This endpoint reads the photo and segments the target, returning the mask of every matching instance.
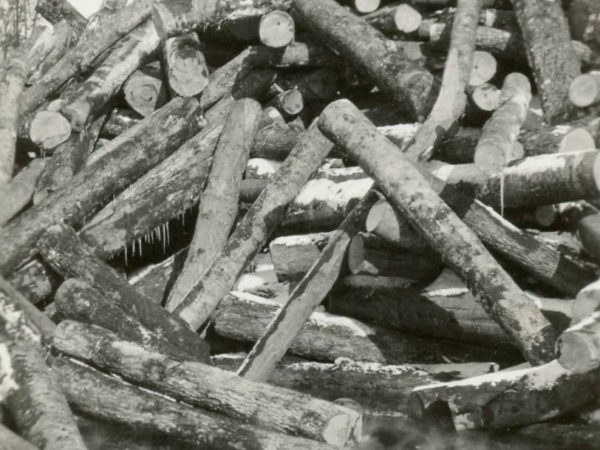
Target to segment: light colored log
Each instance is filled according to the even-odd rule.
[[[600,260],[600,214],[592,214],[580,220],[577,227],[579,237],[587,253],[589,254],[597,260]]]
[[[250,158],[248,162],[244,175],[246,179],[268,179],[274,176],[281,166],[282,162],[277,160],[262,158]]]
[[[169,38],[164,41],[163,54],[165,65],[165,69],[168,79],[169,87],[178,95],[185,97],[197,95],[205,88],[208,83],[209,73],[205,58],[201,50],[201,45],[197,34],[193,31],[187,33]]]
[[[60,60],[66,51],[74,45],[78,37],[76,30],[67,21],[63,20],[54,25],[51,40],[52,47],[42,60],[35,66],[30,66],[30,72],[27,81],[27,85],[33,85],[38,82],[41,77],[55,64]]]
[[[263,15],[260,20],[259,31],[259,37],[262,43],[267,46],[273,48],[279,48],[284,47],[291,43],[294,39],[295,33],[295,24],[293,19],[289,14],[284,11],[275,10]]]
[[[35,116],[31,124],[29,131],[30,140],[45,150],[51,150],[67,140],[71,134],[71,126],[69,122],[64,116],[57,112],[47,111],[40,111]]]
[[[575,324],[590,316],[597,310],[600,305],[600,281],[592,283],[584,288],[578,293],[572,308],[572,324]]]
[[[159,67],[155,65],[149,65],[142,69],[135,71],[127,80],[124,84],[123,89],[124,95],[128,105],[135,111],[143,117],[148,116],[162,105],[167,100],[167,91],[166,87],[163,83]],[[110,133],[118,135],[119,128]],[[113,127],[118,126],[115,123]]]
[[[415,32],[421,24],[422,16],[418,11],[408,4],[394,4],[382,7],[364,16],[364,19],[375,28],[385,34],[394,34],[401,33],[406,35]]]
[[[15,216],[29,203],[33,196],[37,180],[43,171],[47,161],[41,157],[33,160],[12,179],[9,184],[0,187],[0,225],[2,225]]]
[[[4,426],[5,425],[0,424],[0,450],[36,450],[36,447],[9,429]]]
[[[551,357],[555,331],[532,301],[524,295],[520,289],[491,256],[477,237],[439,197],[419,171],[402,157],[402,153],[389,141],[377,132],[374,126],[348,101],[340,100],[329,105],[320,116],[319,125],[329,138],[344,146],[347,152],[359,161],[362,167],[377,180],[378,185],[397,207],[405,213],[413,225],[419,228],[430,245],[440,252],[445,262],[465,277],[473,293],[482,303],[487,311],[514,340],[527,359],[534,364],[546,363]],[[365,135],[369,138],[371,145],[365,147]],[[410,195],[415,191],[421,192],[418,198]],[[404,181],[399,181],[398,174],[402,174]],[[459,249],[467,252],[461,257]],[[434,220],[431,212],[436,211]],[[367,150],[370,156],[366,158]]]
[[[269,252],[278,281],[298,281],[303,278],[310,268],[320,256],[322,250],[326,245],[331,235],[331,232],[314,233],[299,235],[281,236],[271,241],[269,245]]]
[[[271,429],[293,434],[298,434],[337,446],[343,446],[361,433],[361,418],[359,414],[349,409],[288,390],[249,381],[217,368],[197,362],[178,362],[159,353],[151,352],[132,342],[123,340],[109,330],[64,320],[57,328],[53,344],[58,351],[91,363],[104,370],[115,372],[127,380],[158,391],[190,404]],[[169,377],[161,376],[158,371],[168,371]],[[148,364],[152,365],[157,371],[147,371]]]
[[[286,117],[294,116],[300,113],[304,108],[304,99],[302,93],[297,89],[284,90],[278,94],[271,100],[270,104],[279,110]]]
[[[568,4],[567,17],[569,22],[571,35],[575,39],[585,42],[595,42],[600,44],[600,6],[592,0],[573,0]]]
[[[592,313],[573,325],[562,333],[559,337],[556,344],[558,362],[569,371],[580,374],[588,373],[600,367],[600,312],[595,310]]]
[[[380,0],[353,0],[354,8],[355,6],[356,11],[363,14],[370,13],[374,11],[378,8],[380,4]]]
[[[568,97],[572,104],[581,108],[590,106],[600,101],[600,72],[593,71],[588,73],[579,75],[572,80],[569,86]]]
[[[474,52],[473,57],[473,66],[469,81],[469,86],[479,86],[491,80],[497,72],[497,62],[495,57],[491,53],[479,50]]]

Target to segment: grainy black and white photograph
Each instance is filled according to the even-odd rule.
[[[0,450],[600,450],[600,0],[0,0]]]

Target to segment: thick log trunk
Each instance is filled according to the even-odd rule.
[[[497,69],[497,62],[495,57],[489,52],[479,50],[474,52],[473,59],[473,67],[469,81],[469,86],[476,87],[488,82],[496,75]],[[473,47],[475,42],[473,37]]]
[[[7,397],[3,400],[15,423],[17,429],[22,436],[37,447],[50,450],[69,449],[86,449],[63,394],[45,363],[39,337],[40,330],[31,325],[32,321],[20,307],[14,305],[20,303],[8,287],[0,289],[0,346],[3,350],[2,358],[5,378],[2,383]],[[7,283],[2,279],[2,285]]]
[[[90,68],[97,57],[149,17],[153,1],[143,0],[109,13],[102,15],[92,29],[87,28],[82,37],[73,48],[66,53],[57,64],[52,67],[38,82],[24,93],[20,113],[25,114],[33,111],[43,103],[47,97],[54,93],[70,79]]]
[[[122,340],[109,330],[68,321],[64,321],[57,328],[53,344],[58,351],[91,363],[100,368],[118,374],[127,380],[170,396],[181,401],[238,419],[280,431],[297,434],[341,447],[360,434],[361,418],[358,413],[343,407],[288,390],[248,381],[228,372],[198,362],[177,362],[162,354],[151,352],[132,342]],[[148,372],[144,367],[154,366],[154,371]],[[168,378],[159,374],[169,372]]]
[[[278,281],[282,282],[287,281],[300,281],[319,257],[323,249],[327,244],[332,234],[330,231],[329,233],[316,233],[300,235],[282,236],[271,241],[269,245],[269,252]]]
[[[600,367],[600,312],[594,312],[566,330],[559,337],[557,343],[557,354],[559,363],[566,369],[575,373],[581,374],[590,372]]]
[[[193,360],[199,360],[192,352],[183,351],[177,346],[152,331],[141,323],[133,316],[128,314],[116,303],[105,296],[98,290],[92,287],[87,283],[78,279],[68,279],[60,286],[55,295],[55,303],[58,316],[62,319],[69,319],[89,324],[101,326],[112,331],[122,338],[139,344],[151,351],[162,353],[180,361]]]
[[[266,381],[274,369],[276,364],[284,355],[314,310],[323,300],[339,276],[343,263],[345,254],[353,236],[360,231],[364,217],[377,198],[374,192],[369,192],[352,210],[344,220],[340,226],[330,237],[326,246],[308,272],[292,292],[288,301],[282,307],[275,318],[247,356],[237,373],[247,379],[255,381]]]
[[[0,96],[2,100],[0,107],[0,186],[8,184],[12,178],[14,167],[18,122],[19,106],[22,100],[21,92],[22,92],[27,74],[27,70],[26,63],[23,58],[15,53],[6,59],[0,69]]]
[[[18,214],[29,202],[33,198],[36,182],[44,170],[48,160],[40,158],[33,160],[13,178],[8,185],[0,187],[0,225],[2,225]]]
[[[435,281],[424,288],[422,284],[414,284],[400,278],[365,276],[350,276],[341,279],[328,298],[327,310],[335,314],[345,315],[401,331],[427,337],[447,339],[493,347],[512,345],[511,339],[486,313],[482,307],[470,293],[464,283],[447,268]],[[569,323],[573,301],[542,298],[531,295],[544,314],[559,331],[565,329]]]
[[[298,141],[302,133],[292,129],[286,124],[275,123],[260,129],[257,133],[251,152],[251,157],[261,157],[279,160],[283,160],[288,156],[290,151]]]
[[[101,131],[100,136],[103,138],[111,139],[116,137],[123,133],[135,125],[141,120],[138,115],[132,110],[121,108],[115,108],[110,113]]]
[[[69,94],[65,104],[60,111],[68,118],[74,129],[79,131],[83,130],[88,123],[96,117],[106,104],[119,90],[128,77],[133,74],[142,62],[158,48],[160,42],[152,22],[146,22],[135,29],[118,42],[103,62],[95,69],[94,73],[73,92]]]
[[[216,259],[203,278],[197,282],[175,312],[194,329],[198,329],[210,316],[219,302],[232,287],[236,279],[258,251],[266,244],[269,237],[283,219],[287,205],[296,195],[312,173],[316,170],[332,148],[332,144],[320,134],[314,124],[294,148],[276,175],[247,212],[227,242],[220,257]]]
[[[521,31],[528,61],[533,73],[541,100],[545,120],[551,124],[565,118],[570,112],[571,107],[568,101],[568,87],[573,79],[580,74],[578,61],[570,40],[570,35],[567,22],[561,7],[557,2],[546,2],[542,4],[532,0],[511,0]]]
[[[113,140],[110,145],[119,151],[111,152],[96,163],[80,171],[69,184],[48,197],[42,204],[33,207],[6,226],[0,232],[0,272],[7,273],[17,267],[28,255],[31,247],[48,226],[54,223],[63,222],[76,226],[82,223],[85,218],[105,202],[106,198],[117,193],[159,162],[197,131],[203,124],[198,120],[197,113],[198,102],[194,99],[175,99],[154,114],[142,121],[128,132]]]
[[[498,346],[493,349],[446,340],[424,338],[402,333],[386,328],[365,323],[351,318],[320,312],[313,312],[289,348],[289,353],[312,360],[332,362],[341,357],[348,358],[354,361],[374,362],[384,364],[431,363],[477,361],[521,362],[518,350],[507,350]],[[254,343],[261,337],[281,307],[281,303],[246,293],[234,292],[223,299],[214,316],[214,327],[211,331],[217,336],[241,342]]]
[[[427,180],[418,170],[402,157],[402,153],[390,142],[377,132],[374,126],[348,101],[338,101],[326,107],[319,120],[319,125],[329,137],[345,147],[349,154],[358,159],[364,169],[377,180],[379,186],[398,209],[402,210],[413,224],[422,232],[429,243],[440,252],[444,261],[464,277],[473,293],[493,319],[512,337],[527,359],[534,364],[546,362],[551,358],[555,332],[536,306],[497,263],[477,237],[442,200],[430,186]],[[368,149],[370,157],[366,157],[367,148],[358,136],[369,136],[372,142]],[[398,173],[402,174],[403,182],[398,181]],[[419,196],[411,195],[418,190]]]
[[[598,371],[589,372],[584,374],[575,374],[563,368],[555,360],[542,366],[479,376],[471,379],[416,388],[409,399],[409,414],[415,418],[420,419],[431,418],[437,422],[449,421],[457,431],[478,428],[487,428],[498,429],[527,424],[560,416],[578,409],[598,395]]]
[[[37,2],[36,7],[36,11],[45,19],[52,24],[56,24],[61,21],[67,21],[77,32],[79,34],[85,29],[89,16],[76,8],[72,3],[80,3],[67,0],[56,1],[50,0],[42,0]]]
[[[106,116],[101,116],[79,133],[73,133],[69,139],[64,143],[57,147],[36,184],[35,191],[33,198],[33,203],[38,204],[50,194],[68,184],[73,177],[78,172],[85,166],[89,156],[92,152],[99,135],[100,130],[104,123]]]
[[[54,110],[42,110],[37,112],[30,123],[29,132],[29,139],[44,151],[54,151],[54,148],[68,140],[71,134],[72,128],[68,120],[61,114]]]
[[[483,127],[481,137],[475,149],[474,162],[479,169],[488,174],[493,174],[499,171],[513,159],[513,149],[522,124],[526,117],[531,97],[531,87],[528,79],[525,75],[518,73],[511,73],[504,80],[500,98],[500,103],[490,118]]]
[[[141,295],[115,272],[112,268],[95,256],[92,248],[79,239],[73,230],[64,225],[54,225],[37,241],[38,249],[48,263],[64,277],[78,277],[100,290],[110,300],[121,307],[126,313],[131,315],[141,323],[162,338],[177,346],[181,351],[189,354],[194,360],[206,360],[207,354],[206,344],[180,320],[172,316],[159,305],[149,301]]]
[[[165,65],[165,69],[168,79],[169,86],[175,93],[184,97],[197,95],[205,88],[208,83],[208,68],[201,47],[200,41],[196,33],[192,31],[187,33],[170,38],[164,41],[163,54]]]
[[[600,6],[595,2],[591,0],[574,0],[569,3],[567,14],[570,27],[570,31],[573,38],[585,42],[595,42],[600,44]]]
[[[434,79],[432,75],[411,61],[402,58],[400,54],[391,50],[384,36],[365,22],[333,1],[320,2],[315,0],[293,0],[292,5],[292,12],[295,18],[328,45],[366,74],[384,91],[392,95],[412,119],[421,120],[428,114],[435,95]],[[356,36],[362,36],[359,41]]]
[[[289,14],[284,11],[275,10],[263,15],[260,20],[259,29],[259,37],[261,42],[265,45],[271,48],[279,48],[287,46],[294,40],[295,32],[295,24],[293,19]]]
[[[186,0],[175,3],[168,0],[161,0],[154,6],[153,18],[162,39],[196,29],[205,29],[221,24],[225,21],[231,21],[262,16],[273,10],[289,10],[290,0],[253,0],[249,2],[244,0],[211,0],[207,2],[200,0]]]
[[[131,108],[143,117],[145,117],[149,115],[167,101],[167,90],[165,85],[162,80],[162,73],[159,64],[150,64],[136,71],[127,79],[123,86],[123,91],[126,102]],[[132,122],[125,117],[124,120],[117,121],[112,127],[117,127],[111,133],[118,137],[118,131],[128,126]]]
[[[465,110],[465,122],[474,125],[484,124],[489,118],[491,114],[500,104],[500,95],[501,91],[495,85],[488,83],[484,83],[476,87],[468,89],[468,98]],[[440,151],[444,151],[442,148]]]
[[[584,288],[578,293],[572,308],[572,324],[575,324],[592,315],[595,311],[599,309],[600,303],[600,281],[592,283]]]
[[[238,213],[239,193],[242,176],[248,160],[250,149],[256,133],[261,112],[260,104],[253,100],[246,99],[238,101],[233,105],[219,138],[212,161],[210,174],[205,188],[200,198],[200,205],[194,233],[183,268],[174,284],[165,306],[169,311],[173,311],[179,305],[221,252],[234,225]]]
[[[384,34],[390,34],[394,35],[400,33],[405,35],[415,32],[421,24],[422,18],[420,13],[408,4],[392,4],[378,9],[371,13],[364,16],[364,19],[372,26]]]
[[[0,450],[36,450],[36,447],[16,434],[12,431],[4,426],[5,425],[0,424]]]
[[[71,26],[69,22],[63,20],[54,25],[52,37],[52,47],[43,60],[38,62],[36,66],[30,66],[30,72],[27,81],[27,85],[31,86],[38,82],[45,73],[59,61],[68,49],[72,47],[76,42],[79,35],[75,29]]]

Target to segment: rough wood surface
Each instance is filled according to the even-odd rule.
[[[600,72],[596,71],[593,71],[576,76],[571,82],[569,86],[568,96],[571,103],[578,107],[586,107],[598,103],[600,100]]]
[[[291,12],[300,24],[306,27],[330,47],[366,73],[382,90],[391,94],[413,120],[422,120],[429,112],[436,92],[433,75],[412,62],[406,59],[392,49],[383,35],[365,22],[332,0],[325,1],[311,0],[293,0]],[[362,36],[357,41],[356,36]]]
[[[215,260],[202,279],[197,282],[174,312],[195,329],[199,328],[210,316],[219,302],[231,288],[243,269],[260,249],[266,244],[269,237],[283,219],[287,205],[297,194],[309,177],[318,167],[332,148],[332,144],[322,136],[314,124],[294,148],[276,175],[265,188],[236,228],[225,245],[219,258]]]
[[[250,99],[241,99],[234,104],[221,132],[212,161],[207,183],[200,198],[200,205],[194,233],[183,268],[174,284],[165,306],[168,310],[173,311],[184,299],[191,289],[209,268],[222,250],[234,225],[238,210],[240,184],[247,162],[251,146],[258,127],[258,122],[262,110],[259,103]]]
[[[600,45],[600,6],[592,0],[574,0],[569,3],[567,13],[571,34],[573,38],[585,42],[594,41]]]
[[[319,125],[330,138],[345,147],[348,153],[358,160],[364,169],[377,180],[378,185],[398,209],[402,210],[416,227],[422,231],[427,241],[440,252],[444,261],[464,277],[471,290],[487,311],[515,341],[527,359],[535,365],[551,360],[555,331],[536,306],[521,290],[491,256],[478,238],[438,196],[418,170],[402,157],[402,153],[390,142],[377,132],[374,126],[348,101],[337,101],[326,107],[319,120]],[[367,151],[364,142],[365,136],[373,140],[368,150],[370,157],[365,157]],[[404,182],[398,182],[398,173],[403,174]]]
[[[171,343],[197,360],[205,360],[207,356],[206,344],[180,320],[170,314],[160,306],[144,298],[109,266],[94,255],[93,249],[78,238],[74,231],[65,225],[55,225],[50,227],[38,241],[37,246],[44,258],[51,266],[65,277],[78,277],[100,290],[106,297],[158,335]]]
[[[68,21],[62,20],[55,24],[52,31],[51,41],[52,47],[48,53],[44,56],[43,60],[39,61],[35,66],[31,62],[27,83],[28,85],[32,85],[38,82],[41,77],[55,64],[59,61],[67,50],[74,45],[78,37],[77,31],[72,27]]]
[[[63,115],[56,111],[43,110],[36,113],[31,122],[29,129],[29,137],[33,143],[37,145],[44,150],[52,150],[59,145],[67,140],[71,134],[72,128],[69,122]]]
[[[0,424],[0,450],[36,450],[36,447],[9,429],[4,426],[5,425]]]
[[[205,58],[201,50],[201,45],[197,34],[193,31],[164,40],[163,55],[166,67],[164,68],[168,78],[169,86],[175,93],[184,97],[197,95],[205,88],[208,83],[208,69]]]
[[[178,362],[158,353],[151,352],[132,342],[123,340],[108,330],[65,320],[57,328],[53,342],[54,347],[60,352],[93,364],[101,369],[117,373],[129,381],[173,397],[181,401],[217,412],[236,419],[288,433],[297,434],[338,446],[344,445],[361,433],[361,418],[359,414],[349,409],[288,390],[246,380],[228,372],[198,362]],[[146,371],[151,365],[154,371]],[[169,377],[160,374],[169,372]]]
[[[132,73],[123,86],[123,92],[127,103],[132,109],[143,117],[148,116],[158,108],[164,104],[167,98],[167,91],[166,84],[162,82],[161,70],[158,64],[150,64]],[[107,126],[115,127],[114,131],[109,132],[117,137],[120,130],[132,121],[126,120],[116,121],[122,117],[115,116],[115,123]]]
[[[314,309],[321,303],[337,279],[343,266],[344,256],[353,236],[359,231],[366,214],[377,198],[374,192],[369,192],[350,212],[339,227],[330,237],[319,257],[290,295],[289,299],[282,307],[275,318],[247,356],[237,373],[247,379],[255,381],[266,381],[296,337]]]
[[[564,13],[559,3],[551,1],[541,3],[534,0],[511,0],[523,39],[529,64],[532,70],[542,103],[545,118],[548,123],[555,123],[569,115],[570,111],[570,105],[568,101],[568,88],[571,82],[580,72],[580,68],[576,54],[571,44],[568,26]]]
[[[44,202],[31,208],[0,230],[0,272],[7,273],[14,269],[27,258],[31,247],[48,226],[54,223],[63,222],[76,226],[82,223],[85,218],[105,202],[106,198],[117,193],[163,159],[197,131],[204,124],[198,119],[197,112],[198,102],[194,99],[175,99],[154,114],[111,142],[111,146],[119,149],[79,172],[70,183],[49,196]]]
[[[382,7],[364,16],[364,19],[375,28],[385,34],[394,34],[401,33],[406,35],[415,32],[421,24],[422,18],[421,13],[407,3],[402,4],[393,4]]]
[[[42,173],[48,161],[42,158],[38,158],[33,160],[12,179],[9,184],[0,187],[0,225],[2,225],[14,217],[27,205],[34,195],[34,190],[38,179]]]
[[[282,236],[272,240],[269,244],[269,252],[277,277],[280,282],[287,281],[300,281],[319,257],[321,252],[326,245],[331,236],[331,232],[322,232],[307,234]]]

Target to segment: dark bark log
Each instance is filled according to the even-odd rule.
[[[259,29],[259,37],[261,42],[265,45],[271,48],[279,48],[287,46],[294,40],[295,32],[295,24],[293,19],[289,14],[284,11],[275,10],[263,15],[260,20]]]
[[[339,73],[330,67],[324,67],[310,71],[296,72],[287,72],[278,74],[276,85],[286,90],[296,89],[300,92],[305,103],[309,103],[330,102],[337,94]]]
[[[0,186],[8,184],[12,178],[14,167],[18,121],[19,106],[22,100],[21,92],[22,92],[27,74],[27,67],[23,56],[15,53],[6,59],[0,69],[0,97],[2,101],[0,105]]]
[[[34,304],[39,304],[50,298],[62,280],[52,270],[37,259],[33,259],[18,270],[11,273],[8,280]]]
[[[339,227],[331,236],[316,262],[292,292],[288,301],[282,306],[277,315],[257,342],[239,369],[237,373],[247,379],[255,381],[266,381],[274,369],[276,364],[284,355],[314,310],[323,300],[337,279],[342,269],[345,254],[353,236],[360,231],[364,217],[377,198],[374,192],[369,192],[350,212]]]
[[[435,95],[434,77],[416,64],[403,58],[403,54],[390,49],[384,36],[365,22],[333,1],[296,0],[292,1],[292,12],[295,18],[328,45],[366,74],[385,92],[389,93],[407,112],[412,119],[421,120],[428,114]],[[359,41],[356,36],[362,36]]]
[[[123,92],[127,103],[132,109],[143,117],[145,117],[149,115],[166,102],[168,96],[166,86],[163,82],[161,70],[159,64],[150,64],[145,67],[134,72],[123,85]],[[132,122],[126,117],[112,125],[118,128],[111,132],[115,135],[121,134],[117,131],[128,126]]]
[[[473,293],[493,319],[512,337],[528,360],[535,365],[551,360],[555,331],[536,306],[497,263],[477,237],[442,200],[417,168],[403,158],[401,152],[390,142],[376,131],[375,127],[348,101],[337,101],[326,108],[319,120],[319,125],[331,139],[344,146],[349,154],[358,159],[364,169],[377,180],[378,185],[391,200],[395,207],[403,211],[414,226],[422,231],[427,241],[441,254],[444,261],[464,277]],[[370,157],[366,157],[365,135],[372,144],[368,149]],[[402,174],[402,181],[397,177]],[[411,194],[418,191],[419,195]]]
[[[301,132],[292,129],[286,124],[275,123],[260,129],[257,133],[251,152],[251,157],[261,157],[279,160],[284,160],[289,154],[291,150],[300,138]]]
[[[200,198],[200,205],[194,233],[183,268],[174,284],[165,306],[169,311],[173,311],[183,300],[192,288],[208,269],[221,252],[234,225],[238,210],[240,185],[253,140],[256,133],[261,112],[260,104],[254,100],[244,99],[236,102],[232,107],[219,138],[211,164],[210,174],[205,188]]]
[[[414,390],[409,401],[409,412],[414,418],[421,419],[431,418],[437,421],[449,421],[457,431],[477,428],[485,428],[498,429],[527,424],[560,416],[578,409],[598,395],[598,371],[589,372],[584,374],[574,374],[563,368],[556,360],[538,367],[496,373],[460,381],[420,387]]]
[[[80,12],[77,8],[73,6],[72,2],[68,0],[42,0],[37,2],[36,7],[36,11],[45,19],[52,24],[56,24],[61,21],[66,21],[79,34],[85,29],[89,16],[86,16]]]
[[[108,101],[116,94],[127,79],[140,65],[150,55],[157,50],[160,42],[152,22],[147,22],[140,25],[119,41],[115,45],[106,58],[95,70],[92,75],[67,97],[66,103],[60,110],[69,120],[74,129],[80,131],[92,120],[97,117]]]
[[[60,382],[70,404],[77,410],[87,415],[109,423],[123,425],[129,429],[155,437],[152,441],[156,442],[156,435],[165,436],[171,443],[175,442],[179,449],[182,442],[197,448],[216,450],[259,450],[264,448],[302,450],[308,448],[326,450],[334,448],[323,443],[261,429],[255,426],[245,425],[223,416],[211,415],[199,409],[180,402],[176,402],[151,392],[144,390],[103,374],[91,368],[64,358],[54,358],[52,366],[60,376]]]
[[[206,360],[208,351],[202,340],[180,320],[170,314],[160,306],[148,300],[141,295],[115,272],[112,268],[95,256],[92,248],[79,239],[73,230],[64,225],[54,225],[37,241],[38,249],[48,263],[64,277],[78,277],[100,290],[110,300],[121,307],[126,313],[131,315],[141,323],[162,338],[176,346],[195,360]]]
[[[0,225],[2,225],[18,214],[29,202],[33,196],[36,183],[43,171],[47,163],[47,159],[38,158],[33,160],[23,169],[5,186],[0,187]]]
[[[314,233],[312,234],[296,235],[279,237],[271,241],[269,245],[269,252],[277,278],[280,282],[287,281],[300,281],[319,257],[323,249],[327,244],[332,233]]]
[[[92,29],[86,28],[86,32],[73,48],[66,53],[38,82],[24,93],[20,113],[25,114],[33,111],[43,103],[47,97],[54,93],[70,79],[90,68],[97,57],[149,17],[153,1],[143,0],[109,13],[102,15]]]
[[[364,19],[372,26],[384,34],[396,34],[401,33],[404,35],[415,32],[421,24],[422,18],[420,13],[408,4],[392,4],[378,9],[371,13],[364,16]]]
[[[361,416],[354,411],[292,391],[245,380],[231,373],[198,362],[178,362],[159,353],[151,352],[132,342],[122,340],[112,332],[101,328],[64,320],[57,328],[53,342],[55,348],[62,353],[93,363],[96,367],[119,374],[127,380],[173,397],[178,400],[240,420],[264,426],[274,430],[297,434],[341,447],[360,434]],[[148,371],[149,366],[154,370]]]
[[[266,244],[269,237],[283,219],[287,205],[295,197],[309,177],[318,167],[331,149],[331,143],[320,134],[314,124],[294,148],[274,178],[263,191],[238,225],[226,244],[220,257],[216,259],[201,281],[196,283],[175,312],[194,329],[198,329],[210,316],[219,302],[224,297],[244,268],[261,248]]]
[[[164,40],[163,55],[165,63],[165,70],[168,78],[169,86],[175,93],[184,97],[197,95],[205,88],[208,83],[208,67],[201,49],[200,41],[196,33],[193,31]]]
[[[434,282],[425,287],[421,284],[410,283],[404,279],[368,276],[350,276],[341,279],[328,298],[327,310],[335,314],[344,315],[401,331],[427,337],[452,340],[487,346],[491,348],[508,346],[512,344],[511,339],[485,312],[460,279],[447,268]],[[569,323],[573,301],[542,298],[529,294],[545,315],[559,331],[565,329]]]
[[[516,141],[522,124],[526,117],[531,97],[531,87],[527,77],[519,73],[511,73],[505,78],[500,96],[500,103],[490,118],[483,127],[481,137],[475,149],[474,162],[479,169],[488,174],[494,174],[503,168],[514,157],[513,150]]]
[[[478,361],[497,361],[502,363],[522,361],[517,350],[506,350],[497,346],[493,349],[446,340],[424,338],[365,323],[351,318],[320,312],[313,312],[289,348],[289,353],[312,360],[333,362],[340,357],[348,358],[354,361],[374,362],[384,364],[427,363]],[[241,342],[254,343],[261,337],[281,307],[280,303],[250,294],[238,292],[225,296],[214,316],[214,327],[211,331],[217,336]]]
[[[556,2],[548,2],[541,4],[532,0],[511,0],[521,31],[528,61],[533,73],[541,100],[545,120],[551,124],[567,117],[570,113],[571,107],[568,101],[568,87],[573,79],[581,73],[577,57],[571,44],[567,21],[560,5]]]
[[[142,174],[157,164],[199,129],[203,124],[197,116],[198,102],[194,99],[175,99],[154,114],[142,121],[128,132],[111,142],[111,147],[119,149],[79,172],[70,183],[51,195],[41,204],[35,206],[14,220],[0,231],[0,272],[7,273],[17,267],[28,255],[32,245],[48,226],[54,223],[63,222],[77,227],[110,196],[115,194],[134,181]]]

